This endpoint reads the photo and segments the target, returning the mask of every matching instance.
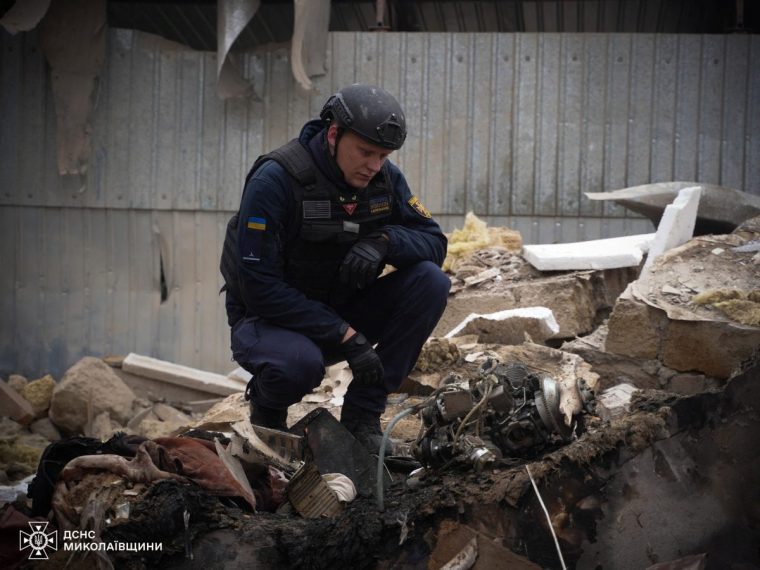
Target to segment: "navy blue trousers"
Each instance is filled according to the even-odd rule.
[[[414,366],[424,343],[435,327],[445,308],[451,282],[436,264],[425,261],[392,273],[375,281],[370,287],[350,303],[335,309],[354,329],[362,333],[374,344],[384,367],[383,385],[367,386],[350,383],[344,402],[344,406],[375,414],[384,412],[387,394],[397,390]],[[299,401],[321,383],[325,373],[325,366],[344,360],[338,353],[323,352],[318,345],[302,334],[277,326],[259,318],[245,318],[232,327],[232,350],[237,363],[254,375],[250,396],[261,406],[274,409],[283,409]]]

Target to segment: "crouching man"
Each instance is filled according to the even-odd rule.
[[[451,282],[440,268],[446,254],[447,240],[429,212],[411,192],[401,171],[387,158],[403,145],[406,135],[405,115],[396,99],[381,88],[358,84],[343,88],[327,100],[318,119],[306,122],[298,138],[259,158],[247,176],[239,210],[228,225],[221,262],[233,358],[253,375],[246,392],[253,424],[286,430],[287,408],[322,383],[326,366],[346,359],[353,376],[345,396],[340,422],[371,452],[378,453],[381,437],[379,418],[385,409],[387,394],[397,389],[413,367],[422,347],[444,311]],[[386,263],[397,269],[379,279]]]

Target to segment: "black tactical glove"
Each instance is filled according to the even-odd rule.
[[[342,283],[347,285],[352,289],[363,289],[372,284],[378,275],[382,263],[387,254],[388,246],[388,239],[382,233],[373,233],[355,243],[346,255],[340,268],[340,279]]]
[[[346,341],[340,345],[343,351],[346,359],[352,372],[354,381],[364,384],[382,384],[384,369],[379,357],[374,349],[365,336],[357,332]]]

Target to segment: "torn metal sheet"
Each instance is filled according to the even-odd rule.
[[[243,497],[248,503],[252,509],[256,510],[257,502],[250,484],[246,476],[242,465],[240,461],[232,452],[232,443],[226,447],[220,443],[218,438],[214,438],[214,443],[217,454],[223,464],[238,484],[243,491]]]
[[[96,83],[102,72],[106,49],[106,0],[59,0],[53,3],[40,25],[40,46],[50,66],[53,96],[56,116],[58,170],[60,174],[84,174],[88,168],[91,151],[92,113]]]
[[[258,10],[260,5],[260,0],[219,0],[217,6],[217,95],[222,100],[235,97],[248,97],[252,92],[252,86],[242,75],[240,71],[231,59],[230,51],[234,43]]]
[[[697,185],[702,189],[694,235],[703,235],[711,233],[729,233],[744,221],[760,214],[760,197],[735,189],[709,184],[676,181],[641,185],[608,192],[586,192],[585,195],[591,200],[610,200],[650,219],[657,228],[666,206],[673,202],[680,190]]]
[[[314,88],[310,77],[326,74],[326,66],[327,42],[330,14],[330,0],[294,0],[294,30],[291,45],[291,67],[294,78],[303,89],[308,91]]]
[[[0,26],[4,27],[10,34],[15,34],[21,31],[28,31],[34,29],[47,12],[50,5],[50,0],[18,0],[0,19]]]
[[[332,414],[323,408],[317,408],[290,428],[291,433],[303,435],[311,455],[317,467],[321,473],[342,473],[351,479],[359,493],[368,495],[373,493],[376,485],[376,476],[377,462],[369,453]]]
[[[301,461],[301,437],[288,433],[252,426],[248,420],[234,423],[231,427],[235,433],[231,437],[230,451],[232,455],[252,464],[264,466],[271,464],[286,471],[292,472],[300,467]]]

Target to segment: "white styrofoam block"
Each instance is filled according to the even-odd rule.
[[[531,318],[541,321],[545,329],[547,338],[559,332],[559,326],[551,310],[545,307],[528,307],[524,308],[510,309],[488,314],[482,314],[472,313],[466,317],[463,321],[448,333],[444,338],[451,338],[455,336],[462,330],[472,321],[479,318],[496,321],[500,321],[507,320],[514,317]]]
[[[672,204],[668,205],[664,211],[644,266],[644,270],[648,269],[657,257],[668,250],[683,244],[692,238],[702,189],[698,186],[681,189]]]
[[[608,269],[636,266],[641,262],[644,255],[648,250],[656,234],[650,233],[588,241],[558,244],[547,244],[525,245],[523,249],[523,257],[537,269],[542,271],[563,270]]]

